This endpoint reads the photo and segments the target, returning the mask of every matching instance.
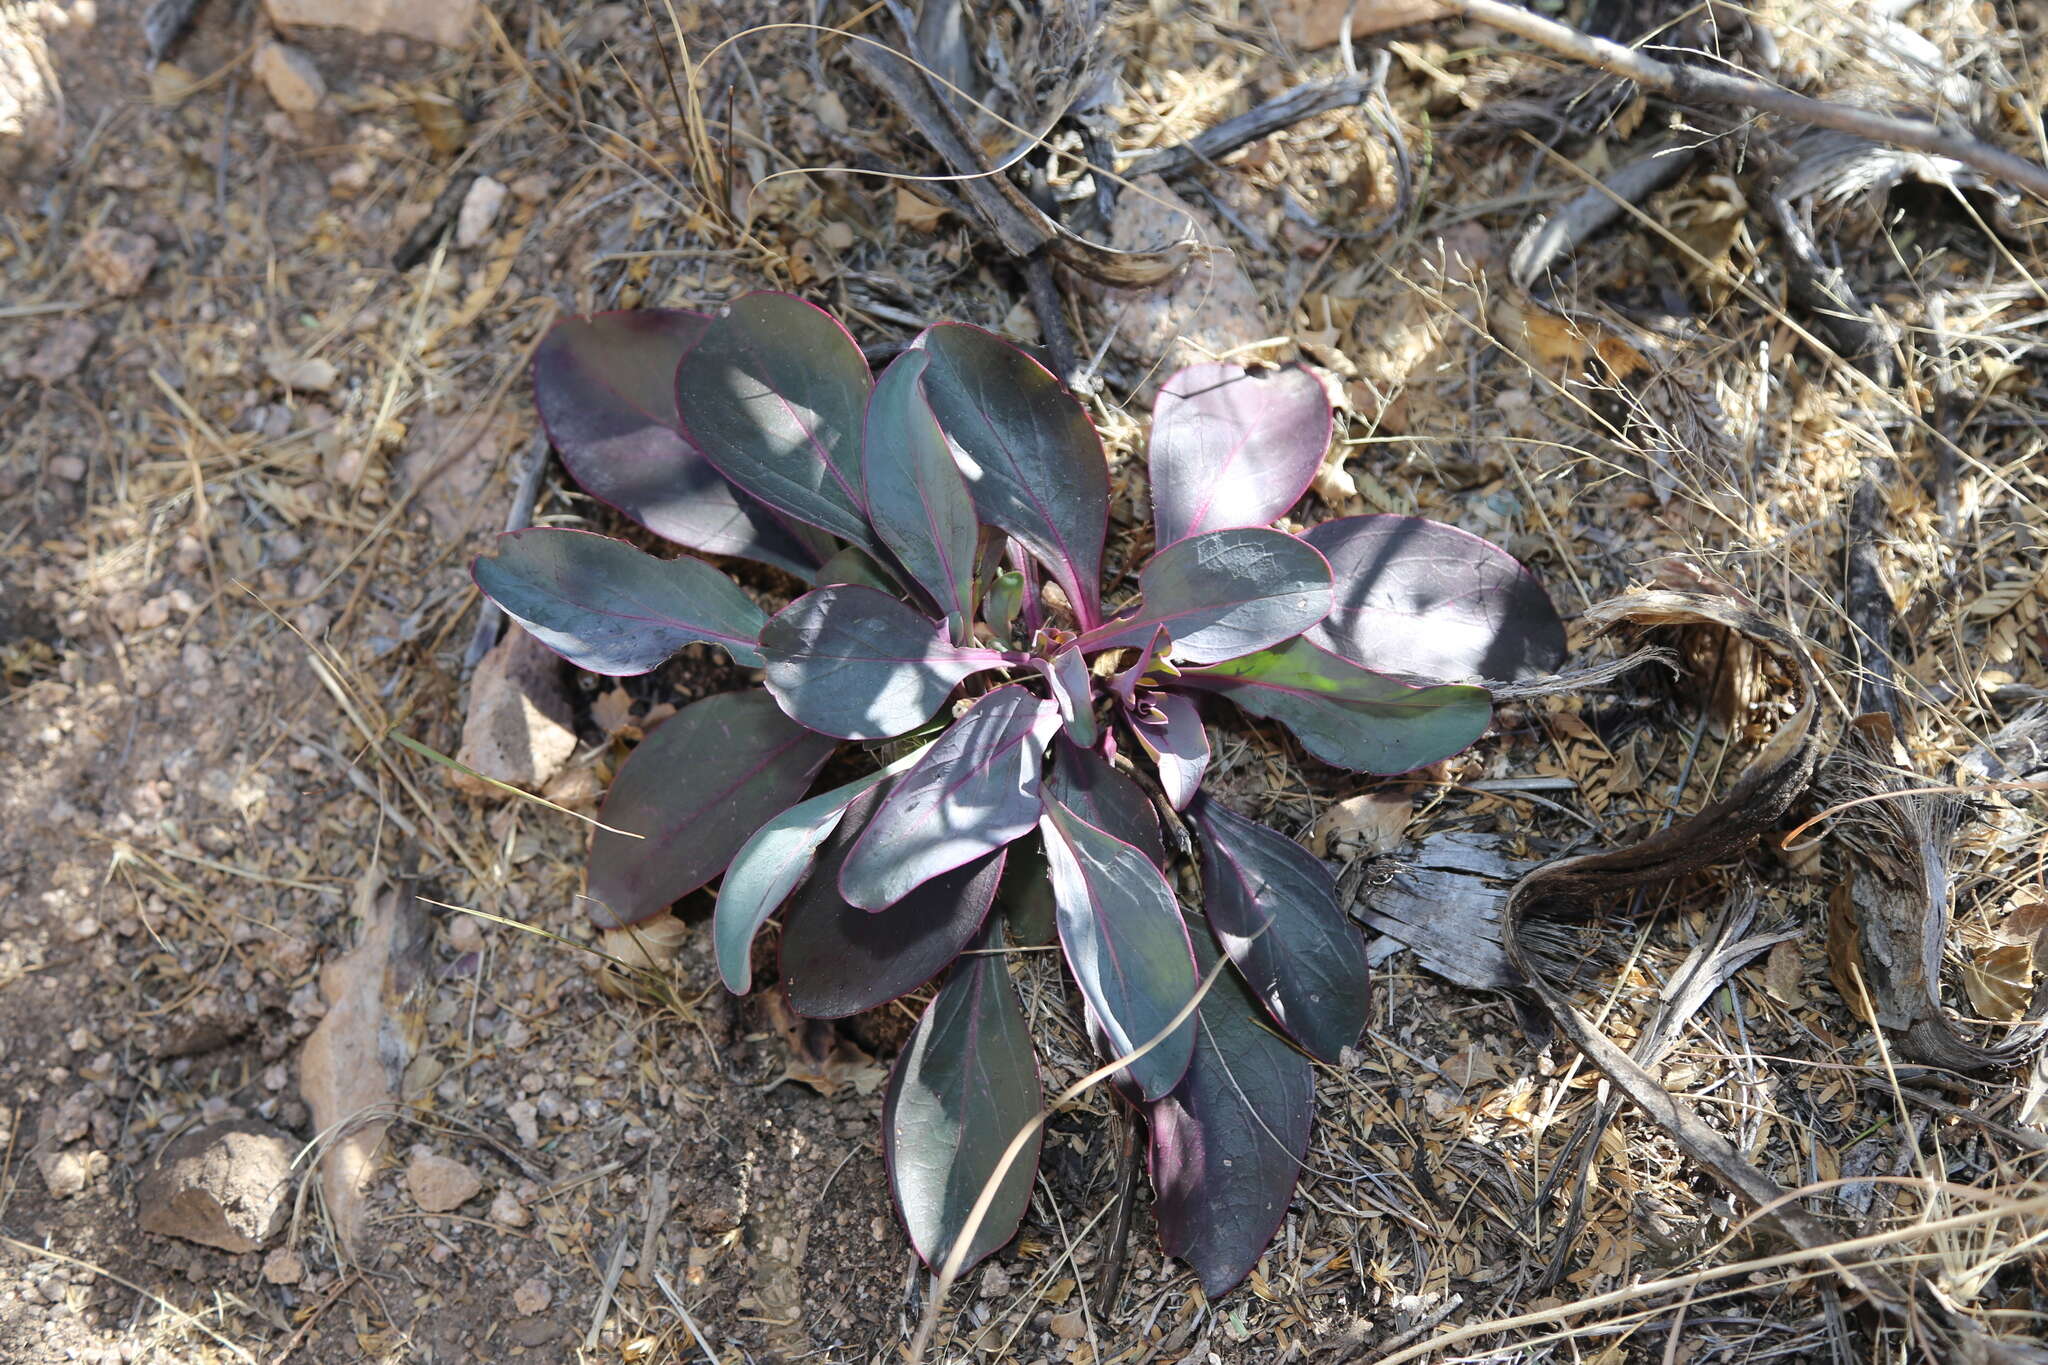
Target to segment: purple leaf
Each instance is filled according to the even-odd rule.
[[[1320,381],[1303,368],[1291,367],[1253,376],[1236,364],[1201,364],[1185,368],[1166,382],[1155,403],[1149,446],[1149,465],[1157,545],[1166,546],[1202,531],[1268,525],[1289,510],[1313,481],[1328,448],[1332,427],[1331,405]]]
[[[920,1257],[935,1269],[947,1261],[977,1200],[1016,1134],[1036,1118],[1043,1098],[1026,1023],[1001,954],[1000,919],[991,921],[975,954],[961,958],[924,1014],[892,1072],[882,1111],[884,1153],[897,1212]],[[1010,1240],[1029,1204],[1042,1135],[1035,1132],[1006,1172],[962,1262],[964,1271]]]
[[[1374,670],[1424,681],[1517,680],[1557,671],[1566,654],[1565,629],[1543,586],[1522,564],[1487,540],[1425,518],[1375,515],[1335,519],[1312,528],[1303,537],[1329,558],[1335,594],[1330,614],[1307,635],[1315,644]]]
[[[1204,795],[1189,810],[1200,837],[1203,888],[1210,924],[1226,953],[1279,1026],[1312,1054],[1333,1064],[1364,1029],[1370,1002],[1370,973],[1362,941],[1338,903],[1334,879],[1324,865],[1294,840],[1236,813]]]
[[[875,532],[946,614],[954,640],[963,642],[975,609],[976,556],[981,530],[965,481],[929,403],[923,378],[931,359],[927,353],[913,348],[899,355],[877,382],[866,409],[863,464],[868,515]]]
[[[1259,1007],[1232,973],[1225,970],[1200,1006],[1198,1038],[1188,1070],[1171,1094],[1149,1108],[1150,1162],[1162,1251],[1188,1261],[1212,1302],[1241,1282],[1257,1262],[1281,1224],[1308,1149],[1314,1104],[1313,1064],[1265,1026]],[[1218,953],[1196,920],[1194,947],[1202,971],[1212,968]]]
[[[641,675],[655,669],[690,642],[719,644],[738,664],[761,666],[756,640],[768,617],[721,572],[689,556],[664,561],[621,541],[587,532],[552,528],[529,528],[499,535],[497,557],[473,560],[472,573],[480,589],[512,618],[550,648],[589,672],[615,676]]]
[[[1172,642],[1169,632],[1162,627],[1155,630],[1149,642],[1140,649],[1135,659],[1111,681],[1110,689],[1128,705],[1135,704],[1138,688],[1147,675],[1156,672],[1166,676],[1178,673],[1166,658]]]
[[[1174,892],[1146,853],[1091,824],[1048,795],[1040,825],[1053,886],[1060,941],[1071,972],[1105,1036],[1112,1057],[1128,1054],[1151,1040],[1187,1005],[1198,985],[1186,931]],[[1155,1099],[1172,1089],[1185,1073],[1194,1043],[1194,1018],[1187,1019],[1151,1051],[1124,1068],[1145,1099]]]
[[[1044,749],[1058,723],[1055,708],[1014,683],[996,688],[974,703],[896,784],[847,857],[839,879],[841,893],[849,903],[876,911],[887,909],[926,881],[1004,846],[1030,831],[1037,822]]]
[[[772,508],[872,551],[878,548],[866,518],[860,463],[861,432],[872,378],[857,345],[832,316],[787,293],[755,292],[735,300],[714,317],[675,373],[675,402],[683,434],[734,485]]]
[[[705,553],[746,557],[808,577],[815,561],[806,548],[763,507],[736,491],[680,432],[674,397],[676,368],[710,322],[703,314],[649,309],[567,318],[555,323],[536,351],[533,368],[536,407],[567,472],[587,492],[664,538]]]
[[[1072,742],[1085,748],[1095,742],[1097,727],[1093,707],[1092,676],[1086,659],[1078,648],[1070,646],[1058,652],[1049,660],[1034,660],[1046,679],[1053,699],[1057,705],[1065,732]]]
[[[724,983],[734,994],[746,994],[751,986],[751,947],[756,934],[810,871],[821,845],[833,836],[853,802],[881,782],[908,767],[924,750],[919,750],[874,773],[796,804],[760,826],[731,860],[720,883],[713,923],[714,949]]]
[[[766,665],[764,683],[786,712],[808,728],[846,739],[881,739],[901,734],[931,719],[960,679],[1006,663],[997,651],[959,648],[947,643],[933,622],[909,606],[872,588],[842,584],[807,593],[768,621],[761,631],[760,650]]]
[[[836,888],[843,860],[888,789],[879,787],[859,796],[819,855],[812,873],[784,906],[780,958],[781,972],[790,1003],[800,1014],[817,1018],[840,1018],[877,1007],[923,985],[955,959],[984,923],[1003,873],[1006,850],[1000,849],[922,884],[881,915],[847,904]]]
[[[810,732],[787,718],[764,692],[752,691],[713,696],[689,705],[655,729],[623,762],[601,809],[602,823],[641,837],[597,830],[589,857],[588,888],[592,918],[601,928],[628,925],[647,919],[719,874],[754,830],[802,795],[837,744],[832,738]]]
[[[1045,779],[1045,793],[1092,826],[1144,852],[1154,865],[1165,869],[1167,857],[1156,810],[1138,783],[1112,766],[1099,752],[1062,741],[1055,745],[1052,763]]]
[[[1084,630],[1099,621],[1101,565],[1108,518],[1108,478],[1100,440],[1084,409],[1049,372],[1017,348],[977,327],[944,323],[926,330],[916,344],[932,358],[925,374],[926,391],[939,424],[951,440],[980,518],[1017,539],[1054,575],[1072,601]]]
[[[1083,635],[1077,643],[1089,653],[1116,647],[1145,648],[1161,627],[1170,633],[1175,663],[1205,664],[1249,654],[1298,635],[1322,619],[1330,604],[1330,573],[1320,554],[1297,538],[1271,529],[1249,528],[1210,532],[1182,540],[1153,556],[1140,573],[1142,600],[1134,614],[1109,622]]]
[[[1491,719],[1491,697],[1482,687],[1443,685],[1419,688],[1368,670],[1299,638],[1263,652],[1183,674],[1180,682],[1226,694],[1240,709],[1284,723],[1312,755],[1336,766],[1382,774],[1403,772],[1443,759],[1469,746],[1484,733]]]
[[[1210,759],[1211,747],[1197,707],[1191,699],[1171,692],[1141,695],[1129,714],[1137,740],[1154,762],[1164,794],[1176,810],[1184,810],[1197,792]]]

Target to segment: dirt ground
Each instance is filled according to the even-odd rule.
[[[853,19],[854,6],[491,4],[461,44],[295,28],[325,88],[310,110],[283,110],[250,59],[271,28],[256,0],[211,0],[161,64],[150,60],[136,0],[4,0],[0,90],[42,89],[0,167],[0,716],[0,1361],[899,1361],[930,1285],[895,1225],[877,1145],[878,1085],[916,1013],[907,1003],[828,1029],[719,987],[700,892],[660,998],[604,990],[578,901],[584,826],[532,804],[465,794],[395,733],[445,755],[459,744],[478,601],[465,567],[504,518],[534,433],[526,359],[553,317],[607,307],[710,305],[752,286],[796,289],[878,344],[952,317],[1041,340],[1019,267],[972,226],[886,174],[937,169],[827,34],[754,22]],[[1893,327],[1884,385],[1842,361],[1838,336],[1793,300],[1765,206],[1790,131],[1680,117],[1566,64],[1444,22],[1395,32],[1385,100],[1316,116],[1215,165],[1129,189],[1096,236],[1138,246],[1191,233],[1206,247],[1188,281],[1139,297],[1063,279],[1125,527],[1143,525],[1142,433],[1151,387],[1178,356],[1310,361],[1344,397],[1339,456],[1297,517],[1418,511],[1487,535],[1529,561],[1570,618],[1681,555],[1811,640],[1830,734],[1852,714],[1858,656],[1846,612],[1849,491],[1874,463],[1888,475],[1877,555],[1899,630],[1907,745],[1926,782],[2048,692],[2048,448],[2042,208],[1876,179],[1806,191],[1825,254]],[[1110,1363],[1372,1359],[1476,1327],[1433,1359],[1647,1361],[1944,1359],[1936,1344],[1866,1311],[1812,1264],[1742,1268],[1781,1249],[1632,1110],[1598,1138],[1581,1230],[1560,1242],[1569,1190],[1547,1184],[1602,1082],[1499,993],[1456,987],[1380,936],[1375,1023],[1346,1066],[1323,1070],[1317,1141],[1290,1217],[1249,1284],[1214,1304],[1158,1250],[1141,1204],[1119,1301],[1098,1301],[1121,1138],[1106,1092],[1054,1118],[1034,1209],[1017,1240],[955,1297],[936,1358]],[[1966,1075],[1913,1063],[1848,1005],[1829,905],[1852,853],[1828,839],[1747,859],[1772,925],[1798,928],[1701,1008],[1660,1075],[1809,1207],[1996,1339],[2043,1334],[2042,1073],[2031,1061]],[[1447,834],[1487,834],[1514,860],[1640,838],[1724,786],[1785,711],[1783,677],[1692,642],[1675,661],[1577,694],[1508,703],[1478,749],[1415,778],[1380,783],[1315,765],[1274,727],[1216,719],[1223,791],[1330,858],[1363,899]],[[235,1255],[140,1229],[137,1187],[172,1138],[223,1118],[258,1119],[319,1153],[298,1059],[326,1007],[319,984],[386,887],[403,882],[432,919],[414,1053],[352,1255],[311,1192],[269,1248]],[[1072,156],[1157,150],[1344,63],[1301,26],[1329,5],[1160,0],[1066,33],[1024,4],[980,16],[981,60],[1025,125],[1065,102]],[[1942,995],[1999,1040],[2036,982],[2028,917],[2048,910],[2037,797],[1979,791],[1957,840]],[[2015,153],[2042,155],[2043,11],[1937,2],[1906,19],[1959,89],[1923,82]],[[1580,1001],[1626,1044],[1737,884],[1723,868],[1579,929]],[[1671,30],[1797,85],[1927,103],[1849,10],[1787,3]],[[1694,170],[1578,250],[1560,312],[1513,283],[1515,242],[1661,129],[1708,145]],[[549,792],[583,811],[651,712],[741,680],[693,652],[651,678],[571,690],[579,749]],[[1091,1066],[1058,977],[1029,960],[1018,971],[1054,1086]],[[393,262],[446,190],[477,172],[508,188],[494,220]],[[467,1166],[479,1191],[451,1212],[423,1210],[403,1171],[419,1147]],[[549,466],[536,518],[629,533]],[[103,228],[155,244],[131,292],[92,253]],[[1093,192],[1055,164],[1044,193],[1070,205]],[[466,906],[550,931],[549,939],[443,909]],[[1630,1285],[1711,1274],[1639,1300]],[[1582,659],[1617,652],[1574,630]]]

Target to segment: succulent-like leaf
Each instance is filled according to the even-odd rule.
[[[1078,647],[1068,646],[1039,665],[1059,712],[1067,736],[1075,744],[1085,747],[1094,744],[1097,733],[1097,724],[1093,709],[1093,679],[1086,659]]]
[[[1101,565],[1108,518],[1108,478],[1100,439],[1085,411],[1048,371],[1017,348],[977,327],[944,323],[926,330],[917,345],[932,357],[925,374],[926,391],[940,426],[952,440],[980,518],[1015,538],[1043,563],[1065,590],[1085,628],[1099,620]]]
[[[1051,764],[1046,774],[1044,791],[1054,800],[1096,828],[1141,850],[1155,865],[1163,869],[1168,859],[1157,812],[1137,781],[1118,771],[1099,752],[1062,740],[1055,744]]]
[[[620,767],[601,810],[602,823],[629,834],[597,830],[589,859],[588,892],[593,920],[602,927],[629,925],[650,917],[720,873],[753,831],[801,796],[837,744],[792,722],[764,692],[749,691],[716,695],[691,704],[653,730]]]
[[[760,650],[766,664],[765,685],[790,716],[811,729],[846,739],[880,739],[902,734],[931,718],[960,679],[1005,664],[1002,654],[984,649],[962,649],[949,644],[932,621],[904,603],[877,590],[859,585],[836,585],[805,594],[768,621],[761,631]]]
[[[755,642],[768,617],[720,571],[687,555],[665,561],[618,540],[578,530],[530,527],[497,537],[498,556],[473,560],[472,573],[481,591],[541,642],[588,671],[617,677],[648,673],[691,642],[721,645],[736,662],[753,667],[763,663]]]
[[[1286,724],[1312,755],[1336,766],[1384,774],[1408,771],[1459,752],[1483,735],[1491,718],[1491,696],[1481,687],[1455,685],[1418,687],[1372,672],[1299,638],[1266,651],[1184,674],[1181,682],[1223,693],[1242,709]]]
[[[1308,1051],[1324,1061],[1337,1062],[1343,1048],[1356,1042],[1369,1015],[1370,975],[1363,942],[1337,902],[1335,881],[1325,866],[1297,842],[1202,795],[1191,806],[1188,814],[1200,834],[1204,903],[1210,923],[1227,955],[1279,1025]]]
[[[1047,796],[1040,824],[1053,886],[1060,940],[1071,972],[1104,1034],[1112,1057],[1129,1053],[1149,1041],[1190,1001],[1198,984],[1187,934],[1175,895],[1160,871],[1144,852],[1091,824],[1057,800]],[[1188,1019],[1157,1046],[1124,1069],[1145,1099],[1155,1099],[1173,1089],[1186,1071],[1194,1043],[1194,1018]]]
[[[847,902],[875,911],[886,910],[928,880],[1005,846],[1036,826],[1045,747],[1058,723],[1056,708],[1014,683],[994,689],[974,703],[894,786],[846,858],[838,883]]]
[[[1191,1264],[1211,1302],[1237,1285],[1255,1266],[1283,1220],[1309,1144],[1314,1102],[1313,1064],[1267,1027],[1258,1005],[1231,972],[1225,970],[1200,1005],[1198,1038],[1187,1072],[1171,1094],[1149,1107],[1150,1161],[1162,1250]],[[1197,963],[1205,973],[1216,961],[1217,951],[1193,916]]]
[[[1333,605],[1325,620],[1307,633],[1313,643],[1376,671],[1427,681],[1516,680],[1556,671],[1566,655],[1565,628],[1541,583],[1512,556],[1477,536],[1421,517],[1374,515],[1335,519],[1312,528],[1303,537],[1329,559],[1333,577]]]
[[[895,582],[889,570],[858,546],[845,546],[828,557],[815,572],[812,580],[820,587],[836,585],[857,585],[872,588],[895,598],[902,595],[900,585]]]
[[[674,397],[676,367],[710,322],[706,315],[678,310],[644,309],[560,319],[536,349],[533,368],[536,408],[568,474],[586,491],[662,537],[705,553],[746,557],[807,577],[815,562],[806,547],[759,504],[736,491],[681,434]]]
[[[1026,1022],[1001,954],[1001,920],[991,920],[979,947],[989,950],[961,958],[923,1016],[892,1072],[883,1107],[884,1152],[896,1209],[918,1254],[933,1268],[945,1264],[986,1184],[1015,1135],[1037,1116],[1043,1098]],[[1005,1174],[963,1260],[963,1269],[974,1265],[1009,1241],[1029,1204],[1041,1138],[1035,1133]]]
[[[735,994],[746,994],[751,985],[751,946],[760,929],[812,870],[821,846],[832,837],[856,799],[912,764],[925,752],[922,748],[873,773],[796,804],[760,826],[732,859],[721,881],[712,925],[715,953],[724,984]]]
[[[787,293],[756,292],[738,298],[716,314],[676,372],[676,406],[683,434],[734,485],[770,507],[870,550],[877,548],[866,517],[860,462],[861,432],[872,378],[857,345],[832,316]]]
[[[1210,532],[1184,539],[1156,554],[1140,572],[1142,600],[1133,614],[1109,622],[1083,635],[1078,643],[1088,652],[1117,647],[1146,647],[1162,626],[1171,636],[1173,656],[1178,664],[1207,664],[1248,654],[1294,637],[1321,620],[1330,605],[1329,569],[1319,553],[1295,537],[1262,527]]]
[[[1332,426],[1331,404],[1319,380],[1305,369],[1293,366],[1252,376],[1240,365],[1224,363],[1189,366],[1166,381],[1155,402],[1148,450],[1156,542],[1162,547],[1203,531],[1267,525],[1287,512],[1313,481],[1328,448]]]
[[[1163,793],[1176,810],[1184,810],[1198,791],[1210,759],[1211,748],[1198,708],[1191,698],[1173,693],[1143,694],[1128,712],[1135,735],[1155,766]]]
[[[818,856],[814,870],[784,906],[780,959],[781,974],[790,1003],[800,1014],[818,1018],[840,1018],[877,1007],[923,985],[955,959],[983,925],[1003,874],[1006,850],[1001,849],[923,883],[881,915],[850,905],[837,893],[838,876],[845,857],[887,790],[881,787],[860,796]]]
[[[1041,838],[1035,832],[1012,843],[1008,848],[1006,872],[998,895],[999,905],[1007,922],[1009,934],[1020,946],[1041,948],[1052,945],[1056,939],[1055,909],[1050,878]]]
[[[999,642],[1007,643],[1013,638],[1014,628],[1022,607],[1024,581],[1022,573],[1011,570],[996,575],[984,595],[981,609],[983,621],[987,624]]]
[[[975,610],[976,557],[981,529],[963,477],[929,403],[923,378],[930,361],[928,353],[913,348],[900,354],[878,379],[866,410],[863,461],[868,517],[877,535],[945,612],[955,642],[962,642]]]

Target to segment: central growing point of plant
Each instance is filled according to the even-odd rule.
[[[1367,958],[1323,864],[1295,842],[1204,795],[1206,696],[1285,725],[1315,758],[1349,769],[1395,774],[1457,753],[1488,728],[1491,696],[1465,680],[1517,678],[1557,667],[1564,631],[1542,588],[1510,556],[1465,532],[1412,516],[1341,517],[1298,535],[1270,528],[1300,500],[1327,454],[1332,409],[1313,374],[1200,364],[1173,376],[1158,396],[1148,448],[1154,543],[1126,600],[1104,603],[1109,472],[1091,420],[1053,376],[1017,348],[971,325],[931,326],[874,379],[858,347],[831,316],[789,295],[756,292],[709,316],[669,310],[598,315],[558,323],[535,362],[538,409],[571,475],[587,490],[660,536],[702,552],[763,561],[810,586],[774,616],[702,559],[654,557],[620,541],[564,528],[514,531],[473,571],[482,590],[533,635],[584,669],[611,675],[645,674],[694,641],[762,671],[763,687],[698,700],[655,729],[618,770],[591,851],[587,893],[603,928],[634,926],[718,877],[714,948],[727,987],[752,989],[754,938],[779,913],[781,986],[801,1014],[837,1018],[879,1006],[946,974],[892,1072],[882,1118],[890,1181],[908,1235],[928,1264],[944,1264],[1006,1147],[1043,1103],[1034,1054],[1001,948],[1055,933],[1099,1047],[1120,1058],[1167,1029],[1221,954],[1231,964],[1192,1015],[1116,1077],[1146,1117],[1161,1242],[1218,1295],[1247,1275],[1282,1220],[1310,1141],[1314,1059],[1335,1063],[1367,1019]],[[1005,1174],[963,1257],[969,1266],[1007,1241],[1030,1201],[1036,1142]],[[808,790],[842,741],[869,746],[875,770],[817,795]],[[1173,864],[1191,834],[1202,914],[1180,903]],[[1034,928],[1030,906],[1050,900],[1052,928]]]

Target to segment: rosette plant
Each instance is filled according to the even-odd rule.
[[[1110,475],[1083,406],[1025,352],[972,325],[933,325],[873,377],[860,349],[831,316],[789,295],[756,292],[711,315],[652,310],[564,320],[542,344],[534,370],[540,414],[572,478],[648,530],[693,550],[775,565],[806,589],[772,615],[710,563],[566,528],[515,530],[473,568],[479,585],[511,618],[578,666],[605,675],[645,674],[692,642],[718,646],[763,683],[689,704],[638,744],[616,773],[589,856],[587,896],[600,926],[625,930],[719,878],[712,934],[721,978],[736,993],[754,988],[754,940],[779,917],[779,986],[802,1015],[847,1017],[942,979],[893,1070],[884,1101],[884,1152],[901,1221],[928,1264],[946,1262],[1005,1149],[1043,1103],[1031,1039],[1001,951],[1045,905],[1091,1032],[1110,1059],[1135,1053],[1115,1081],[1145,1115],[1161,1242],[1217,1294],[1244,1278],[1281,1222],[1310,1139],[1314,1062],[1335,1062],[1368,1016],[1368,961],[1324,865],[1294,841],[1204,794],[1206,698],[1281,723],[1317,758],[1346,769],[1396,774],[1457,753],[1489,726],[1488,680],[1548,671],[1562,658],[1563,629],[1542,588],[1507,554],[1464,532],[1414,517],[1331,520],[1298,535],[1270,527],[1301,498],[1327,453],[1332,408],[1314,375],[1204,364],[1174,376],[1156,402],[1149,453],[1153,537],[1134,576],[1104,575]],[[970,1266],[1010,1237],[1033,1189],[1034,1144],[1006,1171],[960,1259]],[[814,795],[815,780],[843,744],[867,772]],[[1219,955],[1230,963],[1193,1012],[1176,1024]]]

